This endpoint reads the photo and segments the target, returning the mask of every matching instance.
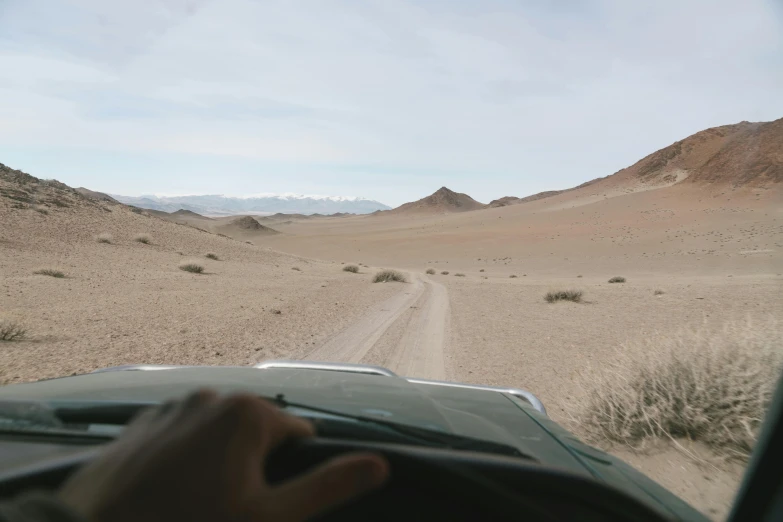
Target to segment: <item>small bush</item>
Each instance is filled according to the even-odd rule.
[[[404,274],[394,270],[383,270],[375,274],[373,281],[375,283],[384,282],[408,282]]]
[[[510,278],[517,278],[518,276],[513,274],[508,277]]]
[[[53,277],[58,278],[66,278],[65,274],[61,271],[56,269],[48,268],[44,268],[32,272],[37,275],[44,275]]]
[[[358,273],[360,268],[356,265],[347,265],[343,267],[343,271],[348,272],[354,273]]]
[[[149,245],[152,241],[150,236],[146,234],[139,234],[135,236],[134,236],[133,240],[140,243]]]
[[[549,303],[553,303],[559,301],[569,301],[578,303],[582,301],[583,292],[579,290],[574,290],[549,291],[543,298]]]
[[[442,270],[441,275],[449,275],[449,271],[443,271]]]
[[[465,274],[463,273],[454,273],[455,277],[465,277]]]
[[[2,320],[0,323],[0,341],[18,341],[22,340],[26,337],[27,331],[21,324],[11,321]]]
[[[246,244],[254,245],[253,244],[251,241],[245,241]]]
[[[179,265],[179,269],[184,271],[198,274],[202,274],[204,271],[204,266],[199,264],[195,262],[186,262]]]
[[[44,207],[40,206],[36,206],[32,208],[37,212],[44,215],[48,215],[49,213],[49,211]]]
[[[291,269],[295,271],[300,271],[302,270],[298,267],[292,267]]]
[[[482,273],[485,272],[485,269],[480,269],[480,273],[481,271]]]
[[[113,236],[107,233],[103,233],[96,236],[96,241],[100,243],[111,244],[113,241]]]
[[[618,352],[608,366],[586,377],[588,393],[583,403],[574,405],[580,423],[593,439],[640,446],[649,438],[683,438],[702,442],[724,457],[746,459],[751,452],[783,366],[783,330],[776,320],[757,324],[751,321],[730,321],[721,328],[698,328],[670,334],[647,336]]]
[[[436,273],[435,269],[431,268],[430,268],[426,270],[426,274],[431,275],[437,274]]]
[[[214,253],[210,252],[206,254],[205,253],[205,257],[209,259],[215,260],[219,260],[219,257]]]
[[[577,275],[577,278],[581,278],[584,276],[580,275]]]
[[[659,296],[659,295],[663,295],[665,292],[663,290],[657,289],[654,291],[654,295]]]
[[[625,283],[626,281],[626,279],[624,277],[620,276],[614,276],[616,277],[612,277],[608,282],[609,283]]]
[[[272,309],[269,311],[273,314],[278,315],[282,314],[281,310],[277,309]]]

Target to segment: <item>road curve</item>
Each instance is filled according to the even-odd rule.
[[[358,321],[330,338],[323,344],[309,353],[306,359],[319,361],[361,363],[391,326],[402,321],[398,326],[403,329],[403,334],[393,351],[387,359],[387,367],[402,376],[442,380],[446,378],[444,354],[449,307],[448,293],[444,286],[423,275],[408,273],[409,283],[405,284],[399,293],[374,306]],[[413,307],[413,314],[403,319],[402,315]]]

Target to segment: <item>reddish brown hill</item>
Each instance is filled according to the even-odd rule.
[[[383,213],[406,214],[447,213],[458,212],[462,212],[486,208],[487,206],[462,193],[456,193],[445,187],[443,187],[431,195],[420,200],[404,204],[390,211],[383,212]]]
[[[706,129],[674,143],[647,156],[636,163],[609,176],[595,179],[568,190],[543,192],[524,198],[506,197],[490,202],[490,207],[508,206],[555,196],[565,193],[586,194],[626,193],[653,188],[670,186],[679,183],[692,186],[716,186],[722,189],[743,187],[756,188],[769,188],[783,181],[783,118],[770,122],[745,122]]]
[[[758,187],[783,182],[783,118],[775,121],[758,123],[745,122],[706,129],[649,155],[633,165],[610,176],[605,180],[623,184],[668,185],[687,180],[688,184],[716,184],[732,187]]]

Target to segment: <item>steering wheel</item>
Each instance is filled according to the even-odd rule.
[[[369,443],[321,438],[317,437],[281,446],[269,457],[265,471],[267,479],[273,484],[292,478],[336,456],[357,451],[369,451],[383,454],[390,464],[391,474],[385,487],[323,516],[318,520],[333,521],[400,520],[438,520],[461,521],[474,520],[543,522],[576,520],[583,521],[606,521],[663,522],[672,520],[666,514],[586,475],[581,475],[544,466],[528,460],[469,452],[460,452],[395,444]],[[0,474],[0,496],[9,497],[31,488],[56,489],[71,473],[97,456],[101,448],[89,447],[70,456],[25,469]]]
[[[653,508],[592,478],[543,466],[527,460],[476,453],[452,451],[392,444],[368,443],[315,438],[284,446],[271,455],[265,472],[271,484],[289,479],[333,457],[354,451],[370,451],[382,454],[390,462],[391,478],[385,487],[353,503],[319,518],[327,521],[414,520],[571,521],[610,521],[663,522],[671,519]]]

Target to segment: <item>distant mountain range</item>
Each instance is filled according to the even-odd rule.
[[[136,197],[115,195],[110,196],[122,203],[142,208],[167,212],[174,212],[178,210],[187,210],[203,215],[220,216],[224,215],[253,214],[261,215],[277,213],[320,214],[350,213],[357,214],[365,214],[391,208],[379,202],[356,197],[309,196],[290,194],[275,195],[267,194],[242,198],[217,195],[195,195],[170,197],[147,195]]]

